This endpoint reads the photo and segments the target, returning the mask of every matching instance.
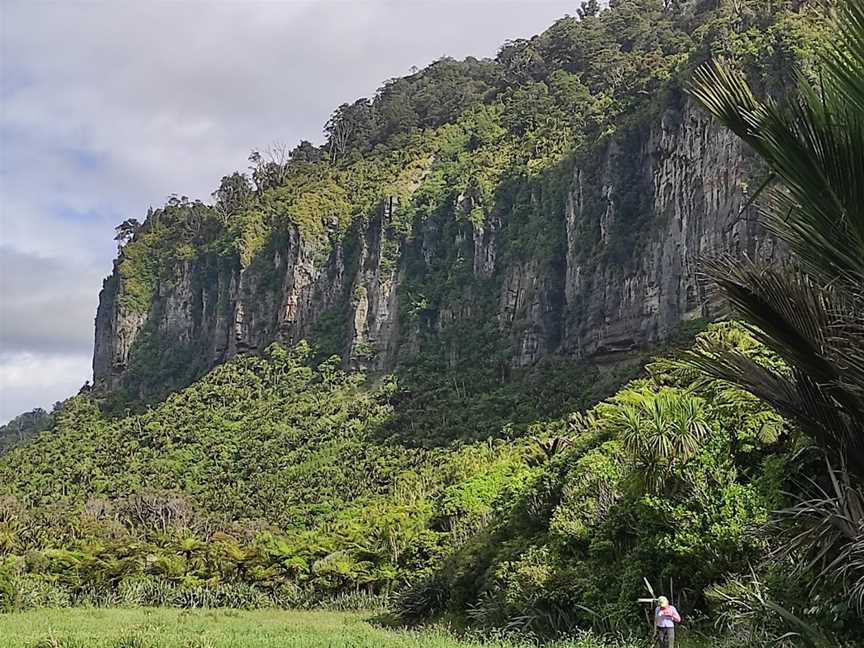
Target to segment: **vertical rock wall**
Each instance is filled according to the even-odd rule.
[[[687,103],[669,107],[654,124],[610,137],[576,165],[554,227],[561,227],[561,252],[514,254],[514,242],[508,239],[508,213],[491,213],[481,226],[464,219],[466,197],[459,196],[452,221],[416,223],[412,235],[395,240],[387,231],[397,198],[387,199],[365,225],[357,225],[347,237],[330,245],[304,240],[293,226],[273,239],[249,267],[241,268],[238,260],[203,257],[176,268],[171,279],[162,281],[148,313],[135,313],[121,306],[122,281],[117,269],[104,283],[97,315],[93,378],[98,388],[113,390],[135,378],[135,348],[145,338],[176,356],[176,349],[186,349],[199,372],[235,354],[260,351],[274,340],[289,344],[314,337],[324,318],[341,343],[339,350],[350,367],[387,371],[424,348],[420,333],[443,335],[461,320],[493,321],[513,367],[529,366],[552,352],[580,358],[622,352],[669,337],[683,320],[714,315],[696,271],[699,258],[720,253],[774,255],[773,244],[759,232],[748,213],[742,214],[748,187],[758,184],[760,173],[738,142]],[[436,280],[445,261],[453,267],[454,285],[424,311],[424,327],[401,312],[400,305],[416,298],[409,286]],[[446,350],[453,365],[459,357],[458,335]],[[501,255],[506,243],[511,254]]]
[[[624,350],[668,338],[683,320],[715,316],[703,283],[698,279],[699,260],[723,253],[769,257],[775,254],[774,243],[757,228],[752,210],[744,210],[748,200],[748,188],[758,184],[762,172],[734,136],[714,125],[707,116],[688,104],[679,109],[668,108],[655,128],[631,135],[624,145],[614,141],[606,150],[596,184],[589,186],[585,166],[577,169],[565,214],[568,247],[564,298],[566,311],[563,351],[581,357]],[[585,223],[598,223],[597,241],[584,241]],[[637,163],[620,159],[638,152]],[[637,214],[627,212],[638,204]]]

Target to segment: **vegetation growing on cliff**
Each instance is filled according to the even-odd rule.
[[[794,2],[766,3],[750,0],[692,11],[660,0],[628,0],[596,14],[587,7],[579,17],[564,17],[540,36],[504,44],[495,60],[440,60],[410,76],[389,81],[373,97],[337,107],[325,128],[326,142],[319,148],[305,141],[289,152],[283,145],[251,155],[249,173],[225,176],[215,194],[213,207],[173,197],[165,207],[153,211],[123,246],[119,261],[123,304],[134,311],[146,312],[161,274],[174,270],[178,261],[215,250],[236,256],[247,267],[271,235],[290,223],[310,238],[333,242],[345,235],[351,222],[367,217],[390,196],[401,198],[393,226],[402,236],[410,235],[412,225],[440,209],[455,219],[466,216],[479,228],[491,214],[504,215],[517,207],[507,201],[528,178],[545,173],[567,175],[569,167],[555,167],[563,158],[589,159],[594,146],[615,131],[638,127],[671,96],[677,94],[692,70],[709,56],[726,56],[780,88],[790,88],[793,80],[784,72],[809,57],[820,40],[818,9]],[[513,231],[513,245],[518,248],[531,242],[529,232]]]

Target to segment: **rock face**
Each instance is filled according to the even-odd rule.
[[[635,134],[636,141],[624,148],[615,142],[608,147],[598,175],[591,178],[584,169],[577,169],[573,190],[565,212],[568,245],[565,290],[566,313],[563,349],[579,356],[618,351],[667,338],[682,320],[716,316],[698,278],[698,260],[722,253],[769,258],[775,254],[774,243],[760,232],[750,212],[741,213],[748,201],[747,188],[759,180],[759,172],[733,135],[713,125],[705,115],[688,105],[681,111],[667,110],[658,124],[648,132]],[[582,256],[584,224],[597,221],[603,262]],[[636,163],[621,158],[638,149]]]
[[[653,124],[608,138],[574,165],[567,188],[544,228],[559,237],[560,245],[533,247],[513,237],[513,215],[491,212],[481,225],[455,215],[469,212],[461,195],[448,222],[435,218],[416,223],[410,234],[395,234],[388,226],[397,198],[386,199],[373,216],[336,242],[306,241],[293,226],[278,236],[245,268],[237,259],[204,255],[173,269],[173,277],[161,279],[149,312],[139,314],[122,306],[123,283],[118,269],[104,283],[95,325],[94,383],[98,389],[131,388],[139,396],[179,385],[234,354],[260,351],[274,341],[290,344],[306,338],[343,357],[346,365],[379,371],[392,369],[408,358],[433,347],[453,365],[466,356],[465,345],[476,344],[468,333],[478,325],[493,326],[496,342],[511,367],[525,367],[554,352],[581,359],[623,352],[668,338],[684,320],[716,315],[696,272],[698,259],[720,253],[774,256],[773,242],[758,231],[745,207],[748,187],[760,182],[760,172],[737,141],[689,103],[669,107]]]

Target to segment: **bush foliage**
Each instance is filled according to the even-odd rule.
[[[851,629],[855,615],[825,590],[819,606],[806,606],[781,559],[772,559],[773,539],[761,530],[803,466],[794,456],[807,443],[765,404],[726,383],[706,380],[673,358],[649,363],[645,375],[589,409],[521,427],[515,418],[486,440],[449,439],[444,431],[433,446],[394,436],[391,426],[402,403],[397,377],[369,384],[361,374],[341,371],[337,357],[314,365],[310,348],[302,343],[292,350],[273,345],[265,356],[236,358],[147,412],[118,419],[105,418],[87,394],[72,399],[56,415],[55,427],[0,458],[0,600],[7,609],[78,603],[243,607],[316,605],[339,596],[395,596],[395,612],[402,621],[414,622],[450,612],[477,625],[517,627],[538,635],[555,635],[583,628],[624,633],[639,627],[645,578],[659,591],[670,591],[689,619],[710,618],[730,605],[722,594],[745,584],[757,572],[776,601],[813,622]],[[702,337],[727,343],[780,371],[783,365],[740,327],[714,324]],[[485,406],[496,408],[494,393]]]

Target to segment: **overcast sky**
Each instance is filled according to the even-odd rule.
[[[406,74],[440,57],[493,56],[504,40],[534,35],[566,13],[574,14],[579,0],[372,0],[157,2],[134,1],[92,2],[0,1],[0,341],[0,424],[21,412],[66,398],[90,378],[94,317],[102,278],[110,273],[114,252],[113,227],[127,217],[143,218],[148,205],[160,205],[171,192],[207,200],[222,175],[245,167],[249,150],[276,141],[321,140],[321,127],[336,104],[372,94],[385,79]]]

